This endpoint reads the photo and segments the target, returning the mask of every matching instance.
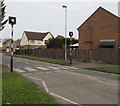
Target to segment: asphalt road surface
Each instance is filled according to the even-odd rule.
[[[94,71],[90,70],[81,69],[74,67],[60,65],[42,62],[25,59],[19,58],[14,57],[14,71],[15,71],[21,74],[28,79],[33,82],[41,89],[54,98],[58,103],[63,104],[79,104],[77,105],[84,104],[118,104],[118,75],[114,74],[99,72]],[[10,58],[9,56],[5,56],[3,55],[2,61],[5,66],[6,64],[9,68],[10,66]]]

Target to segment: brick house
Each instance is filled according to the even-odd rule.
[[[88,50],[90,49],[105,48],[116,48],[120,47],[120,40],[118,43],[118,25],[119,17],[118,17],[101,7],[99,7],[83,24],[76,30],[78,30],[79,38],[79,47],[80,51],[82,49]]]
[[[20,46],[23,48],[27,49],[42,48],[46,48],[46,44],[45,43],[51,38],[53,38],[53,35],[49,32],[44,33],[36,32],[24,31],[20,42]]]

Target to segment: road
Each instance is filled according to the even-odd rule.
[[[99,72],[97,72],[90,70],[81,69],[74,67],[60,65],[48,63],[36,61],[26,59],[18,58],[14,57],[14,71],[15,71],[21,74],[29,80],[35,83],[38,87],[44,91],[49,95],[53,97],[58,103],[63,104],[118,104],[118,75],[114,74]],[[5,56],[3,55],[2,61],[4,65],[6,65],[10,66],[10,58],[9,56]]]

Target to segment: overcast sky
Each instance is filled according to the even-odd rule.
[[[74,33],[74,37],[77,38],[78,38],[78,34],[77,29],[95,10],[101,6],[112,13],[118,16],[118,1],[116,0],[101,0],[101,2],[96,0],[92,0],[88,2],[87,0],[83,2],[82,0],[79,0],[80,2],[71,2],[37,2],[37,0],[34,0],[34,2],[29,0],[29,2],[22,2],[22,0],[15,2],[15,0],[9,0],[9,2],[5,2],[7,6],[6,9],[6,18],[8,18],[8,16],[14,16],[17,18],[17,22],[15,26],[14,27],[14,39],[20,39],[22,35],[23,31],[29,31],[42,32],[46,32],[50,31],[53,35],[55,37],[58,35],[63,35],[64,37],[64,27],[65,9],[61,7],[63,6],[61,5],[67,5],[68,9],[67,22],[67,32],[69,32],[69,31],[73,31]],[[5,28],[2,32],[2,38],[10,38],[11,34],[11,27],[8,23]],[[69,36],[68,33],[67,33],[67,37]],[[105,1],[109,1],[110,2],[105,2]]]

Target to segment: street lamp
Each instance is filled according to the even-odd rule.
[[[13,25],[16,24],[16,17],[9,17],[9,24],[11,24],[11,67],[10,72],[13,72]]]
[[[67,6],[63,5],[62,7],[65,8],[65,62],[67,59]]]
[[[69,45],[70,49],[70,66],[72,63],[72,45],[71,47],[72,43],[72,40],[73,32],[69,32],[70,40],[70,47]]]

